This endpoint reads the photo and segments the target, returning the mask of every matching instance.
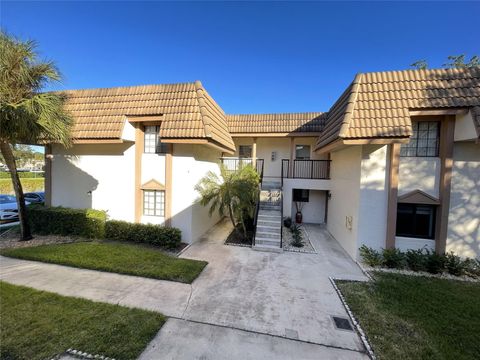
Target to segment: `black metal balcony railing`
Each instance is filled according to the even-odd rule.
[[[232,171],[237,171],[240,167],[248,165],[253,165],[254,160],[251,158],[221,158],[220,160],[227,170]],[[257,159],[256,158],[254,167],[259,174],[262,182],[263,179],[264,161],[264,159]]]
[[[314,179],[330,179],[330,160],[294,160],[291,168],[289,159],[282,159],[282,168],[281,172],[282,178]]]

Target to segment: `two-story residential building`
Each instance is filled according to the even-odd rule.
[[[258,247],[282,247],[274,236],[263,232],[280,233],[281,217],[291,216],[294,220],[299,205],[304,222],[323,223],[326,228],[353,258],[357,257],[359,247],[364,244],[375,248],[396,247],[403,249],[427,247],[442,252],[451,250],[463,256],[480,257],[480,68],[416,70],[359,74],[327,112],[227,115],[199,82],[192,83],[67,91],[68,107],[75,119],[74,146],[68,149],[52,143],[47,149],[46,184],[47,202],[53,205],[107,210],[110,218],[180,227],[184,242],[194,242],[219,220],[217,216],[209,217],[208,210],[198,204],[194,186],[209,171],[219,171],[220,162],[233,169],[240,163],[252,163],[263,175],[263,188],[281,200],[281,206],[259,214]]]

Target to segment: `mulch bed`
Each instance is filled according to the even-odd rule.
[[[251,232],[247,231],[247,236],[248,234],[249,238],[245,239],[243,235],[243,231],[237,227],[237,228],[232,230],[232,231],[227,238],[225,242],[226,245],[230,245],[247,247],[251,247],[252,245],[253,232]]]
[[[291,244],[293,238],[289,228],[287,228],[284,226],[282,227],[283,235],[283,250],[286,251],[304,253],[316,253],[315,249],[312,245],[310,241],[309,236],[304,226],[300,224],[300,228],[303,234],[302,247],[296,247]]]

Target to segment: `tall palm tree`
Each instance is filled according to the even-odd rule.
[[[32,41],[22,42],[0,30],[0,149],[10,172],[17,203],[21,230],[21,240],[28,240],[32,238],[26,217],[26,210],[22,186],[17,171],[15,158],[12,149],[15,144],[43,144],[53,142],[62,144],[66,146],[70,146],[70,132],[73,122],[72,118],[64,109],[64,103],[66,99],[62,94],[42,91],[47,84],[61,80],[61,75],[52,62],[39,60],[36,43]]]

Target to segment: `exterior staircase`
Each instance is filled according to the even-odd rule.
[[[254,250],[276,252],[282,252],[281,240],[282,222],[282,213],[281,209],[282,203],[282,192],[280,182],[264,180],[261,187],[259,209],[256,229]]]

